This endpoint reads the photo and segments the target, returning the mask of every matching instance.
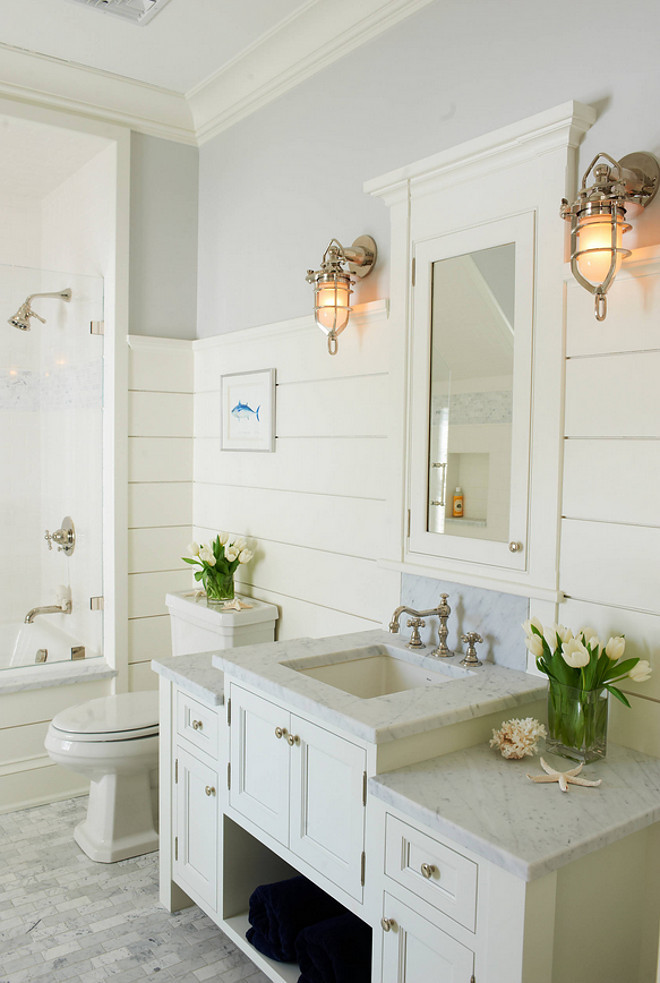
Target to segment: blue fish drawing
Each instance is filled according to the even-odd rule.
[[[256,416],[256,420],[259,421],[259,416],[260,404],[255,411],[250,407],[248,403],[244,403],[240,401],[231,409],[231,415],[235,417],[238,420],[248,420],[254,416]]]

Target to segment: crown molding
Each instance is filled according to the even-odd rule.
[[[121,125],[146,134],[192,145],[197,145],[189,105],[183,95],[155,86],[74,63],[28,51],[0,43],[0,95],[20,102],[35,104]]]
[[[332,4],[311,0],[213,75],[187,93],[198,141],[203,144],[323,69],[429,4],[434,0],[358,0],[333,0]]]
[[[309,0],[221,69],[185,94],[72,62],[37,53],[0,42],[0,95],[20,102],[39,105],[122,125],[142,133],[191,145],[201,145],[381,33],[428,5],[431,0],[332,0]]]

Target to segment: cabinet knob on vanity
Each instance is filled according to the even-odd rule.
[[[207,796],[215,796],[216,792],[215,788],[209,785],[205,786],[205,792]]]
[[[278,727],[275,728],[275,735],[277,739],[281,739],[281,738],[286,736],[288,732],[286,728],[282,728],[278,726]]]
[[[523,549],[523,544],[518,541],[512,541],[508,543],[509,552],[514,553],[521,552]]]
[[[437,872],[437,868],[434,864],[422,863],[421,866],[421,872],[424,878],[429,879]]]
[[[382,917],[380,923],[383,931],[388,932],[396,929],[396,922],[393,918]]]
[[[193,719],[192,722],[192,727],[195,731],[199,731],[203,729],[203,723],[201,720],[197,720]]]
[[[287,738],[287,740],[290,746],[293,746],[294,744],[299,745],[300,743],[300,737],[297,735],[293,735],[289,734]]]

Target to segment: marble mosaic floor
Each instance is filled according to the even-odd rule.
[[[84,816],[87,798],[77,798],[0,816],[0,983],[102,983],[107,980],[128,983],[150,979],[183,983],[268,983],[267,978],[234,946],[203,912],[194,906],[172,915],[159,906],[157,853],[109,865],[93,863],[79,850],[72,838],[73,827]]]

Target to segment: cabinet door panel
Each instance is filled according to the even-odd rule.
[[[364,749],[304,720],[291,716],[291,733],[301,741],[291,748],[291,818],[290,845],[292,850],[332,881],[358,900],[362,899],[362,853],[364,845],[363,775],[367,758]]]
[[[289,806],[288,799],[290,748],[284,736],[278,739],[275,728],[289,729],[289,714],[274,704],[231,685],[232,717],[230,736],[231,785],[229,792],[229,805],[282,843],[288,844]]]
[[[392,896],[384,893],[384,918],[394,921],[389,931],[382,931],[382,962],[381,983],[421,983],[425,981],[441,983],[468,983],[473,972],[474,953]]]
[[[179,747],[177,751],[178,769],[178,781],[176,787],[176,825],[177,849],[174,862],[175,879],[184,888],[189,887],[203,901],[207,902],[215,910],[217,906],[217,879],[218,787],[217,772]]]

